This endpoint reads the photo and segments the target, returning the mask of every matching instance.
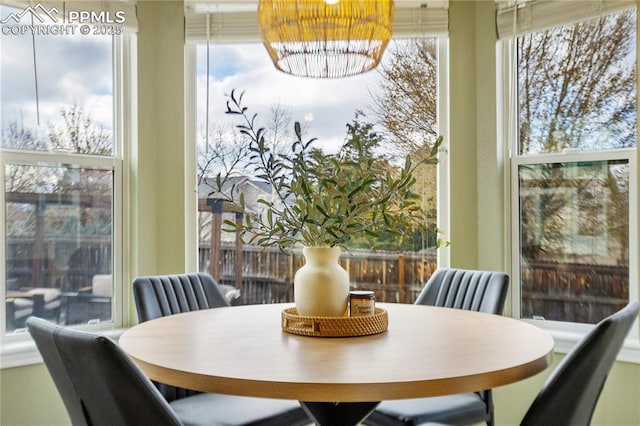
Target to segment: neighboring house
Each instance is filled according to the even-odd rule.
[[[270,202],[275,201],[275,195],[270,184],[250,176],[236,176],[228,179],[223,185],[221,192],[217,191],[216,177],[211,177],[203,179],[198,188],[199,200],[214,199],[222,199],[221,193],[228,196],[232,194],[234,199],[239,199],[240,194],[244,194],[245,207],[248,212],[256,214],[261,214],[265,206],[257,201],[261,199]],[[200,242],[210,242],[211,238],[211,217],[210,210],[203,211],[201,207],[199,216]],[[223,231],[221,236],[222,242],[234,242],[236,237],[235,233]],[[223,213],[222,218],[224,224],[224,220],[235,221],[235,213]],[[223,223],[223,230],[225,226]]]

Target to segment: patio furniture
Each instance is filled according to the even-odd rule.
[[[249,304],[278,303],[293,301],[293,285],[290,279],[286,278],[262,276],[242,276],[241,280],[242,284],[242,288],[239,292],[238,297],[232,301],[232,305]],[[235,277],[222,277],[220,281],[222,285],[232,285],[236,282]]]
[[[30,288],[19,290],[10,290],[6,292],[5,302],[6,312],[6,326],[8,331],[25,327],[25,322],[28,317],[32,315],[54,320],[58,320],[60,316],[61,304],[61,293],[59,289],[55,288]]]
[[[96,274],[91,277],[91,286],[82,288],[75,292],[68,292],[63,294],[63,308],[65,323],[66,325],[85,324],[90,322],[111,321],[112,312],[113,278],[111,274]]]

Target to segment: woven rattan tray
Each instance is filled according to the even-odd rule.
[[[350,337],[371,335],[381,333],[387,330],[388,324],[388,316],[386,310],[379,308],[375,308],[375,314],[371,316],[359,316],[325,317],[303,316],[298,315],[296,308],[289,308],[282,311],[282,329],[287,332],[299,335],[321,337]]]

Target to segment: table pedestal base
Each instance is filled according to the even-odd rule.
[[[300,404],[313,421],[319,426],[355,426],[362,422],[375,408],[380,402],[363,402],[341,403],[317,402],[302,402],[301,400]]]

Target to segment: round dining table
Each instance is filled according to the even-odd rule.
[[[199,391],[234,395],[299,400],[313,421],[320,425],[356,425],[372,412],[380,401],[435,396],[485,390],[519,381],[543,371],[551,363],[554,343],[548,333],[528,323],[507,317],[456,309],[404,304],[379,303],[375,306],[388,311],[388,329],[382,333],[355,337],[315,337],[290,334],[282,329],[281,312],[293,304],[248,305],[201,310],[159,318],[133,326],[120,337],[119,343],[151,380]]]

